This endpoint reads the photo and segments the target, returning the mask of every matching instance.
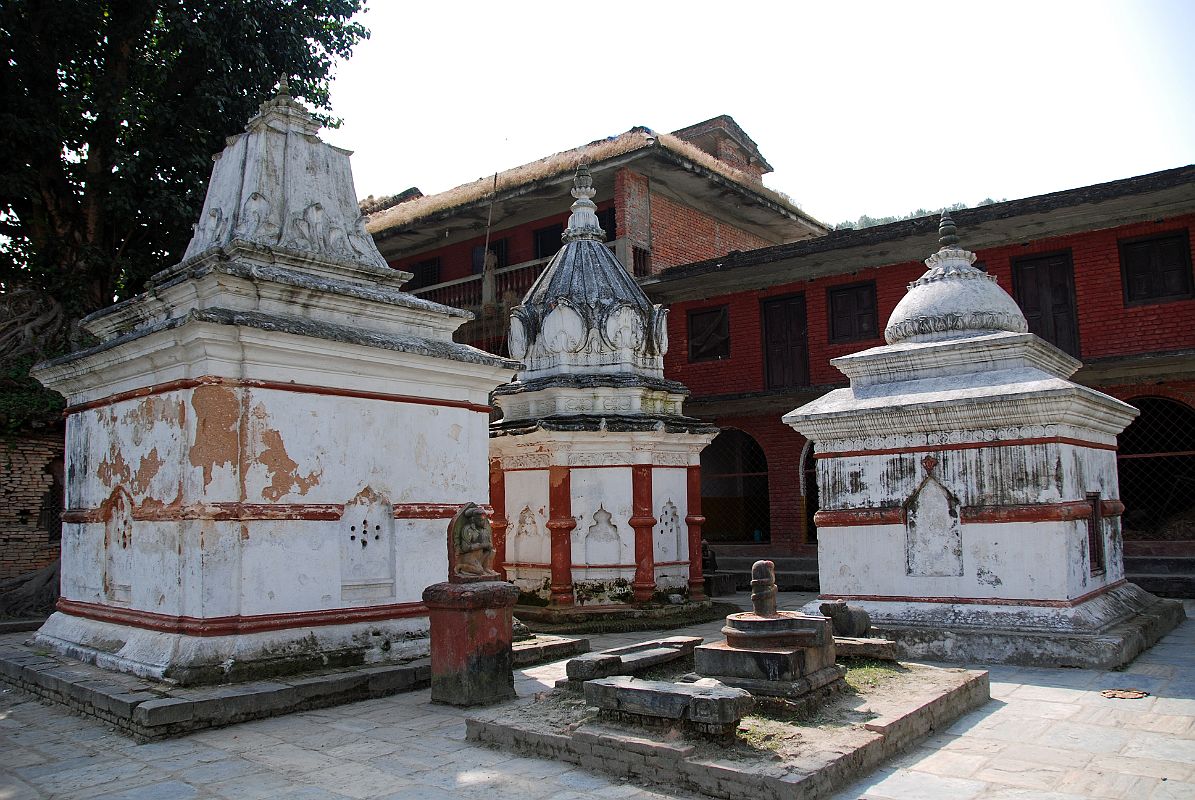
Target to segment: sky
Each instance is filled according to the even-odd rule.
[[[939,2],[813,2],[781,1],[494,2],[374,0],[361,20],[372,32],[349,60],[336,64],[332,108],[345,124],[323,137],[354,152],[353,166],[358,196],[394,194],[413,185],[430,194],[642,125],[665,133],[724,113],[734,117],[773,167],[764,184],[790,195],[807,213],[827,223],[991,199],[1015,199],[1195,163],[1195,0]]]

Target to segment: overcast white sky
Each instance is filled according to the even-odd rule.
[[[362,19],[373,35],[337,71],[331,99],[344,127],[324,134],[330,142],[351,149],[358,195],[390,195],[413,185],[429,194],[639,125],[667,132],[726,112],[738,120],[776,170],[764,180],[829,225],[867,213],[876,217],[992,197],[1012,199],[1195,163],[1195,0],[939,2],[667,2],[607,0],[586,2],[408,2],[375,0]]]

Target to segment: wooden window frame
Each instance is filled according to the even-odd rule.
[[[878,325],[878,293],[875,279],[828,287],[826,291],[826,314],[828,343],[835,344],[873,340],[879,338],[881,334]],[[833,297],[837,293],[861,289],[867,287],[871,292],[873,323],[873,333],[869,335],[862,335],[853,330],[849,335],[835,335],[835,317],[833,311]]]
[[[551,258],[563,245],[561,238],[565,227],[563,223],[557,223],[532,230],[532,240],[533,250],[536,259],[545,258]],[[550,231],[554,232],[558,231],[560,233],[555,238],[555,247],[548,252],[544,253],[540,252],[540,241],[541,235]]]
[[[1075,352],[1068,351],[1048,339],[1044,339],[1075,358],[1080,358],[1082,347],[1077,290],[1075,283],[1075,262],[1071,247],[1037,253],[1032,253],[1009,258],[1010,293],[1019,308],[1023,308],[1022,304],[1024,287],[1021,282],[1020,267],[1027,262],[1063,257],[1067,260],[1069,268],[1067,275],[1067,287],[1071,302],[1072,323],[1075,336]]]
[[[1123,299],[1125,308],[1166,303],[1195,298],[1195,279],[1192,275],[1191,250],[1189,228],[1178,229],[1139,236],[1118,239],[1117,244],[1120,267]],[[1125,247],[1150,241],[1159,241],[1166,239],[1180,239],[1183,245],[1181,249],[1184,258],[1187,288],[1185,293],[1135,299],[1130,299],[1129,284],[1129,276],[1126,268]]]
[[[765,391],[784,391],[811,386],[811,369],[809,349],[809,333],[808,300],[804,291],[764,297],[759,299],[759,332],[761,347],[761,359]],[[792,384],[775,385],[768,356],[767,330],[765,308],[771,303],[796,300],[800,299],[805,320],[805,356],[803,380]]]
[[[617,240],[617,214],[614,206],[610,206],[609,208],[598,211],[597,214],[599,224],[605,232],[607,242]],[[610,225],[603,224],[608,218]]]
[[[414,291],[426,288],[440,283],[442,264],[440,257],[435,257],[427,258],[411,264],[409,270],[413,275],[411,281],[404,286],[404,291]],[[421,268],[429,268],[434,266],[435,272],[435,280],[424,283],[419,283]]]
[[[728,360],[731,356],[731,330],[729,318],[729,304],[723,304],[716,306],[709,306],[697,309],[690,309],[687,313],[687,338],[689,363],[698,363]],[[698,357],[694,355],[693,322],[695,316],[721,312],[726,329],[725,346],[725,355],[721,355]]]
[[[489,243],[489,249],[493,251],[497,257],[496,270],[508,265],[508,256],[509,250],[508,237],[492,239]],[[470,266],[472,275],[482,274],[484,267],[484,250],[486,246],[484,242],[473,247],[470,252]],[[474,262],[477,250],[482,250],[483,261],[480,266]]]

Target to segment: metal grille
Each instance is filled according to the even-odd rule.
[[[1123,520],[1124,535],[1128,539],[1165,540],[1195,540],[1195,410],[1185,404],[1165,398],[1141,397],[1128,401],[1142,413],[1119,437],[1118,470],[1121,498],[1126,508]]]
[[[762,449],[752,437],[740,430],[727,428],[723,430],[702,453],[702,512],[706,519],[703,528],[703,537],[711,542],[766,542],[770,540],[770,512],[767,461]]]

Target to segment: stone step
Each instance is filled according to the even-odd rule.
[[[1138,574],[1159,575],[1166,574],[1195,576],[1195,557],[1171,556],[1125,556],[1124,561],[1125,572],[1129,575]]]
[[[1136,584],[1146,591],[1159,596],[1173,598],[1195,598],[1195,575],[1153,574],[1136,574],[1128,573],[1125,578],[1130,582]]]
[[[770,557],[767,559],[773,561],[777,572],[783,571],[796,572],[817,572],[817,557]],[[752,566],[758,559],[754,557],[738,556],[727,556],[719,555],[717,559],[719,571],[745,571],[749,573]]]
[[[819,577],[816,568],[809,571],[776,571],[776,585],[779,591],[816,591],[819,587]],[[734,577],[736,588],[740,590],[749,590],[751,578],[750,571],[728,570],[726,572]],[[723,572],[720,568],[719,572]]]

